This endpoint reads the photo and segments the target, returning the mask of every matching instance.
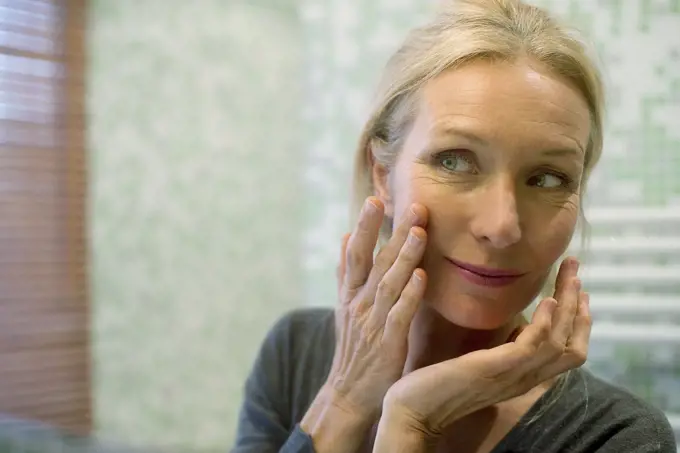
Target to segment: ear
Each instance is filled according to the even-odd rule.
[[[374,191],[374,195],[380,199],[384,206],[385,210],[384,212],[386,217],[394,217],[394,210],[393,201],[391,195],[389,180],[390,173],[389,168],[385,165],[377,162],[374,155],[375,150],[374,149],[375,143],[368,146],[368,157],[371,167],[371,174]]]

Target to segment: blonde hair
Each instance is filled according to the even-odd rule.
[[[585,165],[581,186],[581,198],[585,194],[586,186],[593,169],[601,157],[603,141],[604,91],[600,73],[586,46],[575,31],[566,27],[541,8],[529,5],[519,0],[449,0],[443,2],[442,8],[432,21],[412,31],[388,62],[381,78],[372,110],[361,135],[356,152],[350,217],[353,225],[366,197],[374,195],[372,172],[373,161],[385,165],[388,169],[395,163],[416,112],[417,96],[424,85],[443,71],[479,60],[511,62],[522,58],[539,63],[555,76],[567,81],[578,90],[586,102],[590,112],[591,128],[585,155]],[[553,268],[542,291],[542,295],[553,295],[557,269]],[[581,203],[579,219],[584,248],[588,237],[587,224]],[[386,219],[381,234],[381,244],[391,236],[391,221]]]
[[[382,75],[371,112],[361,134],[355,156],[350,215],[351,225],[355,224],[362,205],[366,198],[374,194],[372,171],[373,162],[385,165],[388,169],[395,163],[416,113],[417,96],[424,85],[442,72],[477,60],[498,61],[512,61],[523,58],[540,63],[551,73],[571,83],[581,93],[589,108],[591,119],[590,135],[585,154],[585,163],[580,192],[583,199],[590,174],[601,157],[603,141],[604,91],[600,74],[584,43],[575,31],[558,22],[544,9],[529,5],[520,0],[449,0],[443,2],[442,8],[431,22],[410,32],[406,39],[389,60]],[[588,238],[588,226],[581,202],[579,219],[584,249]],[[553,295],[556,272],[553,268],[542,291],[542,295]],[[391,236],[391,223],[387,218],[381,231],[381,244]]]

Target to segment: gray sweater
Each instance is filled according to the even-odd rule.
[[[264,342],[245,386],[245,397],[240,413],[236,443],[231,453],[314,453],[311,437],[299,428],[299,423],[328,374],[334,351],[334,327],[333,312],[328,309],[303,309],[287,314],[273,327]],[[492,453],[514,453],[525,452],[548,453],[558,452],[589,453],[677,453],[673,431],[662,412],[624,390],[607,383],[584,370],[578,370],[570,376],[566,389],[538,420],[530,424],[526,424],[545,402],[550,400],[552,392],[548,391],[494,449]]]

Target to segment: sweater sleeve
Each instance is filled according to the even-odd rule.
[[[266,336],[244,388],[244,399],[240,410],[235,444],[230,453],[315,453],[311,437],[301,429],[299,425],[292,426],[290,414],[290,382],[293,370],[292,338],[294,324],[294,311],[280,319]]]

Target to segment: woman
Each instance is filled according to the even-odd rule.
[[[575,258],[561,259],[575,231],[588,179],[601,154],[603,96],[600,78],[582,45],[542,10],[514,0],[463,0],[452,3],[430,24],[413,32],[387,65],[374,112],[365,126],[356,159],[354,195],[363,203],[353,233],[344,239],[338,275],[340,301],[335,313],[319,309],[298,311],[285,317],[270,332],[247,383],[235,452],[426,452],[676,452],[671,428],[661,412],[578,368],[586,361],[591,323],[588,294],[582,290]],[[528,322],[520,315],[543,288],[550,290]]]

